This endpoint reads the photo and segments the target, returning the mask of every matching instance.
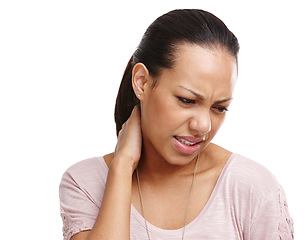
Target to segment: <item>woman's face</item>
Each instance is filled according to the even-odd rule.
[[[148,81],[144,86],[144,90],[141,101],[141,119],[143,138],[143,143],[146,153],[153,154],[160,156],[168,162],[177,165],[182,165],[186,164],[193,159],[207,146],[216,134],[224,120],[228,108],[231,102],[233,90],[236,82],[237,74],[237,66],[236,59],[225,50],[221,48],[209,48],[196,45],[180,44],[176,53],[175,66],[171,69],[163,69],[155,87],[151,87],[153,79],[148,75]]]

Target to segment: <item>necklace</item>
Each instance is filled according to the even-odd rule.
[[[198,154],[195,166],[195,168],[194,172],[191,186],[189,194],[188,204],[186,213],[185,222],[183,229],[182,236],[182,240],[184,240],[185,230],[187,222],[188,215],[189,211],[190,203],[192,192],[193,187],[197,170],[197,167],[199,158],[199,154]],[[147,222],[144,209],[143,201],[141,191],[140,181],[139,179],[138,168],[136,168],[136,173],[138,188],[140,197],[142,212],[144,218],[146,231],[147,233],[148,240],[150,240],[149,230],[148,229]]]

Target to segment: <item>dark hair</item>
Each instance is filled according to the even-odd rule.
[[[136,50],[129,61],[123,76],[116,101],[115,110],[115,117],[117,136],[123,124],[129,117],[135,105],[139,105],[139,101],[134,92],[132,86],[132,70],[135,64],[142,63],[147,67],[149,74],[153,77],[158,77],[162,69],[166,68],[170,69],[174,66],[176,46],[180,43],[188,43],[192,44],[205,45],[209,47],[221,47],[227,50],[233,56],[237,59],[239,48],[238,40],[235,36],[219,18],[208,12],[196,9],[185,9],[181,10],[174,10],[163,15],[158,18],[149,26]]]

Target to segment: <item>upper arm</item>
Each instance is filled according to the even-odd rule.
[[[270,195],[260,208],[256,218],[254,221],[252,226],[251,237],[250,239],[260,240],[265,239],[278,239],[287,240],[294,239],[293,232],[293,221],[289,213],[287,204],[284,192],[281,187],[277,191]]]
[[[59,191],[60,195],[60,201],[61,215],[63,222],[63,234],[65,240],[74,239],[79,239],[80,235],[81,237],[80,239],[85,239],[84,235],[89,232],[86,230],[91,230],[95,222],[99,209],[99,208],[93,199],[89,191],[78,184],[78,175],[68,171],[64,174],[61,182]],[[81,232],[86,231],[79,235],[77,233]],[[75,238],[71,238],[72,235]]]

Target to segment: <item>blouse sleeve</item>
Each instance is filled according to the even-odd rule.
[[[63,232],[64,240],[69,240],[72,236],[81,231],[91,230],[96,220],[100,207],[103,195],[107,173],[107,167],[103,166],[106,164],[100,164],[104,162],[97,158],[89,159],[76,164],[68,169],[63,176],[59,188],[60,205],[61,215],[63,222]]]
[[[293,220],[290,216],[286,199],[283,189],[279,185],[279,189],[270,195],[260,208],[252,225],[251,231],[251,235],[250,240],[293,240],[294,238]]]
[[[69,172],[65,172],[62,179],[59,190],[61,215],[63,222],[63,232],[64,240],[69,240],[72,236],[81,231],[89,230],[92,228],[96,218],[95,211],[96,206],[94,204],[88,197],[85,191],[82,189]]]

